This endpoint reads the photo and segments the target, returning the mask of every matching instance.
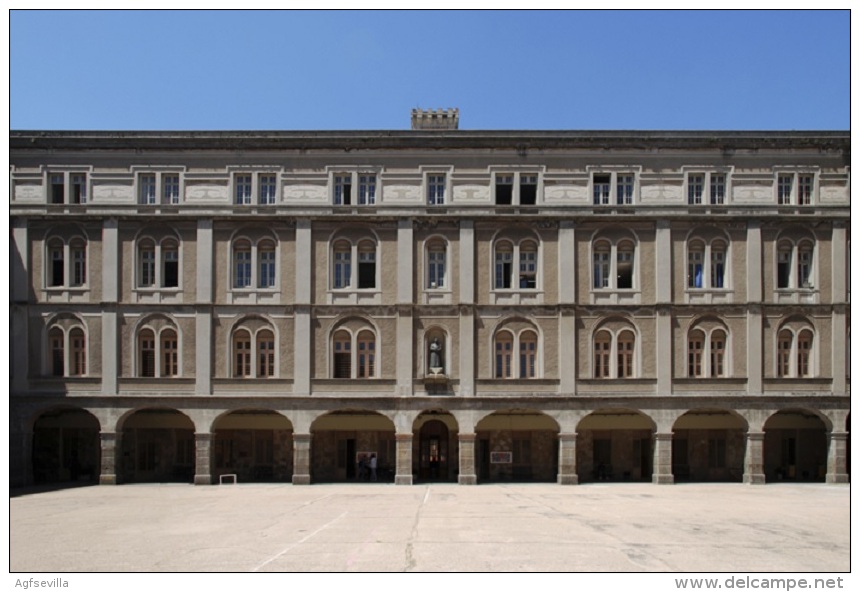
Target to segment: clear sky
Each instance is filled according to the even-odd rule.
[[[408,129],[411,108],[460,107],[462,129],[786,129],[845,130],[850,128],[850,15],[849,11],[536,11],[469,12],[217,11],[14,11],[10,13],[10,128],[15,129],[197,130]]]

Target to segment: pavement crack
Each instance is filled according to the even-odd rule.
[[[417,562],[414,556],[414,541],[417,535],[417,531],[420,520],[421,511],[429,499],[431,490],[429,486],[425,486],[425,495],[423,496],[422,501],[416,512],[407,544],[405,548],[405,564],[404,571],[408,572],[417,568]]]

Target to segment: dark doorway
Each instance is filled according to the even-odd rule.
[[[345,447],[345,461],[346,475],[347,479],[356,479],[356,443],[355,439],[347,439]]]
[[[420,432],[419,479],[430,481],[447,481],[449,476],[448,448],[449,434],[447,426],[439,420],[431,420],[422,426]]]
[[[478,451],[479,467],[478,476],[479,480],[488,480],[490,473],[490,445],[488,439],[480,439],[478,442]]]

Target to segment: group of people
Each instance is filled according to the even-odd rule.
[[[371,453],[369,457],[363,454],[359,456],[358,462],[357,479],[360,480],[364,480],[377,481],[377,474],[378,460],[375,453]]]

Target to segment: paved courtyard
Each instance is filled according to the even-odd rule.
[[[842,572],[850,570],[850,487],[819,484],[750,486],[738,484],[687,484],[671,486],[620,484],[569,486],[542,484],[463,486],[445,484],[406,486],[362,484],[300,486],[247,484],[202,487],[156,484],[88,487],[13,496],[10,500],[10,568],[12,572],[141,571],[572,571],[605,571]]]

